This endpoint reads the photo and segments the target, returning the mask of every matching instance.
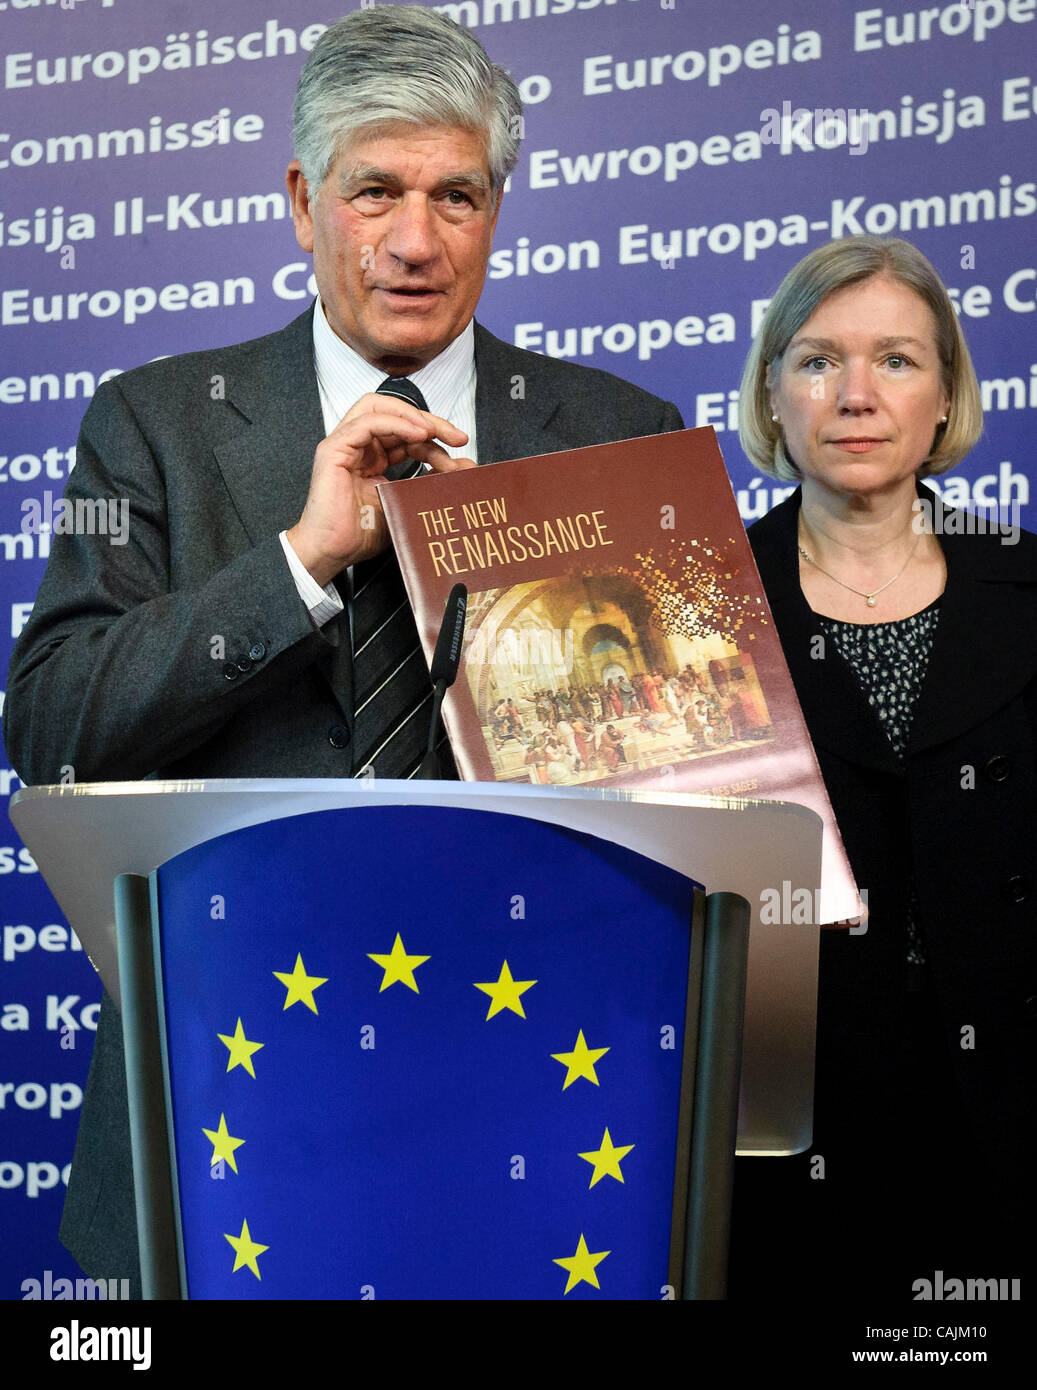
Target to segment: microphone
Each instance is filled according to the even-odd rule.
[[[442,701],[448,688],[452,685],[458,672],[467,607],[467,587],[459,582],[452,589],[446,604],[446,609],[434,652],[430,673],[434,694],[426,753],[414,775],[416,779],[435,780],[441,777],[440,763],[435,751],[436,733]]]

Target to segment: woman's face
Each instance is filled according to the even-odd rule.
[[[779,370],[767,373],[773,414],[779,417],[788,453],[805,477],[839,493],[869,494],[894,488],[913,476],[932,449],[934,434],[950,403],[943,386],[932,311],[914,291],[900,283],[878,276],[831,294],[800,327],[784,353]]]

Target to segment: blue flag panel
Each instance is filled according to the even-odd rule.
[[[167,1035],[188,1288],[193,1298],[659,1299],[667,1278],[693,881],[627,850],[569,830],[496,813],[421,807],[333,810],[237,832],[185,853],[158,872]]]

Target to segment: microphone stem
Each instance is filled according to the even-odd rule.
[[[440,711],[447,687],[445,679],[435,682],[433,704],[430,720],[427,753],[431,754],[435,751],[436,732]]]

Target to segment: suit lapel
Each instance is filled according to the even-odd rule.
[[[546,383],[534,364],[531,371],[529,354],[522,353],[500,340],[476,323],[475,332],[477,449],[480,465],[556,451],[570,446],[550,430],[550,423],[559,406],[558,391]]]
[[[1014,545],[1003,545],[997,534],[969,535],[946,530],[948,515],[956,520],[966,515],[933,499],[934,517],[940,518],[941,542],[947,565],[947,578],[930,661],[914,718],[908,749],[909,753],[937,745],[979,725],[1037,677],[1037,543],[1031,535],[1021,534]],[[922,495],[933,496],[927,488]]]
[[[242,431],[215,447],[216,460],[247,534],[254,544],[295,524],[302,511],[308,491],[315,449],[325,435],[322,408],[313,364],[312,307],[281,331],[256,341],[251,351],[234,362],[224,383],[225,398],[243,418]],[[347,616],[338,619],[338,645],[328,642],[316,665],[328,683],[346,719],[352,719],[352,666]]]
[[[245,420],[239,433],[216,447],[215,454],[223,476],[249,537],[255,543],[296,523],[306,500],[315,447],[324,436],[322,411],[312,359],[312,309],[288,325],[282,332],[257,340],[250,353],[234,360],[223,386],[227,400]]]

